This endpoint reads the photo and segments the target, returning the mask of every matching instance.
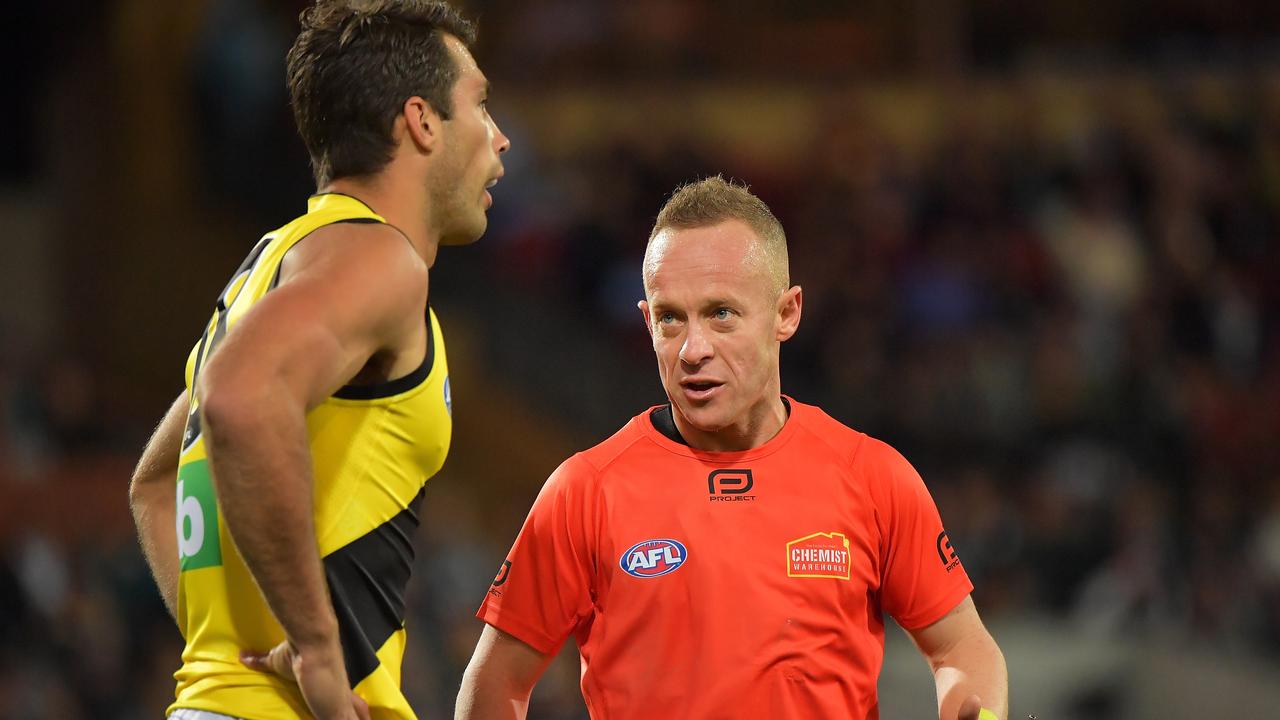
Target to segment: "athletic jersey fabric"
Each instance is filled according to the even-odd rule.
[[[876,686],[884,649],[883,610],[909,630],[930,625],[955,607],[972,589],[921,478],[901,455],[884,443],[841,425],[817,408],[790,400],[791,414],[780,432],[763,446],[742,452],[701,452],[667,437],[653,426],[652,409],[636,417],[610,439],[565,461],[546,482],[477,616],[545,653],[554,652],[571,633],[581,652],[583,694],[593,719],[602,720],[678,718],[877,718]]]
[[[414,718],[400,687],[400,668],[404,647],[404,590],[409,578],[413,551],[411,543],[425,482],[442,467],[451,441],[451,402],[443,337],[435,314],[427,308],[424,319],[428,333],[427,351],[421,366],[407,376],[380,384],[344,387],[306,416],[314,482],[314,520],[329,589],[338,619],[347,672],[356,692],[369,703],[374,718]],[[297,687],[272,675],[248,669],[237,659],[241,650],[267,650],[285,639],[283,630],[275,620],[225,528],[215,494],[199,424],[197,378],[201,368],[236,321],[277,284],[280,264],[288,250],[319,228],[341,222],[386,222],[357,199],[337,193],[311,197],[307,214],[264,236],[229,282],[202,337],[191,352],[185,375],[192,402],[179,463],[177,529],[181,562],[177,619],[186,643],[177,679],[176,702],[170,707],[205,710],[252,720],[311,717]]]

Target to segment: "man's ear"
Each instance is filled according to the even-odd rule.
[[[650,309],[647,300],[640,300],[637,305],[641,312],[644,319],[646,329],[652,337],[652,327]]]
[[[784,342],[792,337],[798,329],[802,313],[802,288],[797,285],[787,289],[779,297],[777,307],[779,322],[776,338],[779,342]]]
[[[421,153],[426,154],[433,152],[442,141],[443,119],[424,99],[418,96],[411,96],[405,101],[401,113],[396,122],[396,129],[399,130],[402,122],[405,134]]]

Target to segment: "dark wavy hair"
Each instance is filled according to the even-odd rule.
[[[391,158],[394,147],[391,129],[406,100],[414,95],[422,98],[445,120],[452,116],[451,92],[459,71],[444,41],[444,34],[453,35],[469,48],[475,41],[475,26],[446,3],[435,0],[319,0],[300,14],[301,30],[288,55],[287,80],[295,122],[308,151],[318,187],[335,178],[372,175],[382,169]]]

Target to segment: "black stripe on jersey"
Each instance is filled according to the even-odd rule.
[[[227,297],[235,283],[243,275],[248,275],[252,270],[266,248],[274,238],[274,234],[268,234],[260,239],[236,271],[218,297],[216,308],[217,312],[225,312],[229,306]]]
[[[405,606],[404,593],[410,577],[414,553],[412,538],[419,524],[417,512],[425,494],[425,486],[402,512],[366,534],[324,557],[323,561],[334,610],[337,617],[347,675],[353,688],[376,669],[379,663],[376,653],[396,631],[403,627]]]
[[[389,381],[364,385],[345,385],[332,395],[336,398],[354,400],[370,400],[393,396],[415,388],[429,377],[434,361],[434,333],[429,306],[425,314],[427,335],[425,356],[419,367],[409,374]]]
[[[183,452],[190,448],[195,441],[202,433],[202,423],[198,408],[194,408],[189,412],[185,426],[184,431],[181,448]]]

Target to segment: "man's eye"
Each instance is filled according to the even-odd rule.
[[[732,311],[726,308],[719,308],[715,313],[714,317],[718,320],[727,320],[732,315]]]
[[[675,317],[673,313],[669,312],[664,312],[659,315],[659,322],[665,324],[669,324],[675,322]]]

